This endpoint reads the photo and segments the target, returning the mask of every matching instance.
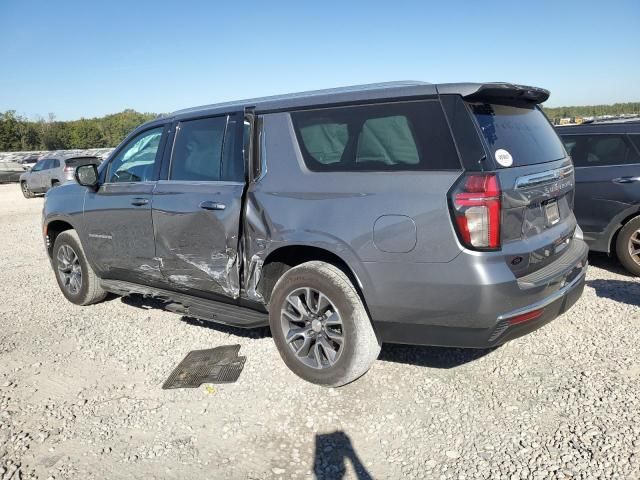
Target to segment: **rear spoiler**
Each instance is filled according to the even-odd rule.
[[[437,85],[438,94],[457,94],[469,101],[498,101],[521,102],[532,104],[539,104],[544,102],[549,98],[550,94],[548,90],[536,87],[504,83],[486,83],[482,84],[445,84]]]

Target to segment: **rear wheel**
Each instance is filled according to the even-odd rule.
[[[60,185],[58,184],[60,184],[58,180],[53,180],[51,184],[51,188],[55,188],[56,187]]]
[[[30,190],[27,185],[26,181],[22,181],[20,185],[21,185],[21,189],[23,194],[25,198],[29,199],[34,197],[34,195]]]
[[[58,284],[65,297],[71,302],[78,305],[87,305],[99,302],[105,298],[107,294],[99,285],[99,280],[88,263],[77,233],[73,230],[68,230],[59,234],[55,240],[52,260]]]
[[[616,253],[619,260],[628,271],[636,276],[640,276],[640,217],[636,217],[626,223],[619,233],[616,242]]]
[[[280,354],[287,366],[296,374],[307,381],[326,386],[335,387],[347,384],[366,373],[380,353],[380,346],[363,303],[346,274],[333,265],[318,261],[312,261],[300,265],[285,272],[275,285],[269,305],[271,331]]]

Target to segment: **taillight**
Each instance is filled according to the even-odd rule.
[[[75,171],[74,167],[70,166],[65,166],[64,168],[64,172],[66,173],[70,173]]]
[[[451,193],[451,200],[454,219],[461,242],[466,246],[473,249],[500,249],[501,193],[498,177],[494,174],[472,174],[462,178]]]

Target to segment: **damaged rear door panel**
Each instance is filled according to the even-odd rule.
[[[245,187],[243,161],[241,153],[242,123],[240,116],[234,114],[177,122],[170,158],[164,157],[167,162],[165,179],[158,182],[153,197],[153,220],[157,257],[162,275],[170,288],[177,290],[195,291],[238,299],[240,289],[239,276],[239,230],[243,193]]]

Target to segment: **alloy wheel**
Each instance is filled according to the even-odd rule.
[[[322,369],[329,368],[337,362],[344,350],[345,340],[343,325],[341,316],[330,297],[316,289],[310,288],[298,288],[288,295],[284,305],[281,310],[281,323],[286,342],[293,352],[298,360],[307,366],[316,369]]]
[[[63,244],[58,251],[57,258],[58,264],[57,269],[64,288],[69,293],[73,295],[77,295],[82,287],[82,271],[78,255],[76,253],[70,245]]]
[[[637,231],[633,232],[629,239],[628,246],[629,253],[632,259],[638,264],[640,264],[640,230],[635,230]]]

